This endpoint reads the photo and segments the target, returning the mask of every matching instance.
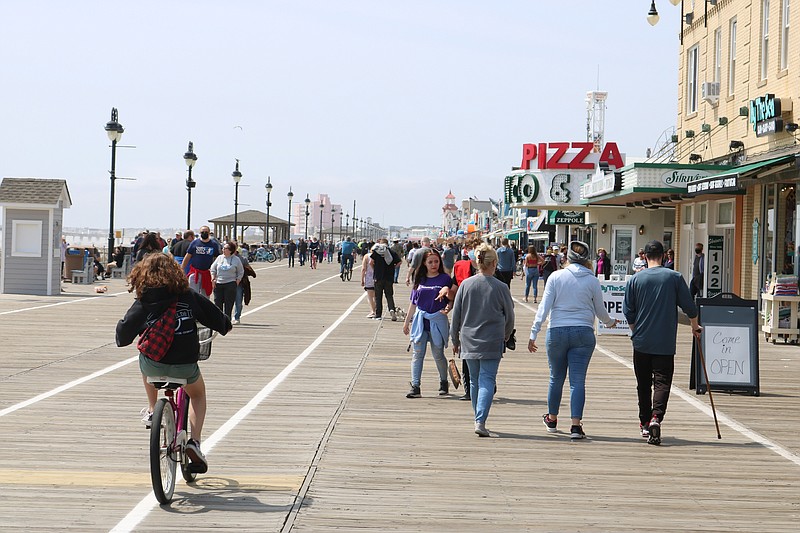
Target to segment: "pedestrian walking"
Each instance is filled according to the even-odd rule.
[[[678,306],[689,317],[693,335],[699,339],[702,329],[697,318],[698,312],[688,286],[679,272],[662,267],[664,249],[661,241],[653,240],[644,247],[649,267],[628,280],[623,301],[623,312],[632,331],[634,373],[637,380],[640,430],[642,438],[648,438],[648,443],[656,445],[661,443],[663,421],[667,408],[674,371],[678,317],[677,310]]]
[[[588,368],[596,343],[594,325],[596,317],[609,327],[614,327],[617,321],[609,316],[604,304],[599,280],[593,274],[588,245],[580,241],[572,241],[568,247],[565,268],[551,275],[545,287],[543,298],[532,325],[528,348],[530,352],[538,351],[536,340],[544,320],[550,317],[546,337],[546,348],[550,372],[550,376],[547,400],[548,410],[542,418],[548,432],[556,432],[564,382],[568,372],[570,383],[571,439],[584,439],[585,435],[582,425],[582,420],[585,403],[585,381]]]
[[[498,264],[495,276],[496,277],[510,288],[511,281],[513,278],[516,265],[516,255],[513,249],[509,245],[509,239],[505,238],[501,240],[501,245],[496,251],[498,258]]]
[[[547,248],[541,267],[541,273],[545,287],[545,289],[550,275],[559,269],[557,255],[554,249]]]
[[[295,265],[295,253],[297,250],[297,245],[294,241],[290,239],[286,247],[286,251],[288,259],[288,267],[293,268]]]
[[[229,318],[231,318],[231,314],[236,298],[236,291],[244,275],[244,269],[241,260],[235,254],[237,247],[233,241],[227,241],[222,249],[223,254],[217,257],[210,269],[214,298],[214,302],[224,313]]]
[[[209,226],[202,226],[200,229],[200,238],[193,241],[187,249],[182,262],[182,269],[187,273],[190,288],[208,297],[213,293],[213,286],[211,278],[210,268],[215,259],[221,253],[219,243],[211,237]]]
[[[240,324],[241,316],[244,305],[249,305],[252,295],[251,287],[249,277],[255,278],[256,274],[251,265],[248,259],[249,253],[249,249],[247,244],[243,244],[235,250],[235,256],[239,258],[242,264],[244,274],[236,288],[236,294],[234,306],[234,314],[232,324],[236,325]],[[232,241],[236,244],[236,241]]]
[[[471,398],[475,423],[474,432],[481,437],[490,437],[490,432],[485,428],[496,387],[496,377],[505,346],[514,329],[514,309],[510,289],[494,276],[497,265],[497,253],[487,244],[482,244],[474,251],[480,273],[465,280],[458,289],[452,311],[451,339],[453,344],[453,352],[467,362],[471,378]]]
[[[474,275],[478,272],[478,267],[475,255],[475,247],[480,245],[480,239],[475,237],[470,237],[464,243],[462,250],[464,254],[462,259],[454,263],[453,272],[453,281],[457,290],[466,279]],[[465,359],[461,359],[462,382],[464,387],[464,394],[459,399],[465,401],[471,401],[471,384],[469,368]]]
[[[421,376],[428,343],[438,371],[439,381],[439,396],[449,394],[448,375],[448,363],[443,351],[448,346],[449,326],[447,314],[451,309],[451,302],[455,292],[450,290],[453,285],[452,279],[445,271],[438,251],[430,249],[423,254],[421,262],[415,273],[410,303],[406,315],[403,328],[404,335],[410,335],[413,348],[410,389],[406,396],[408,398],[420,398]]]
[[[695,255],[693,261],[690,292],[693,299],[703,295],[705,265],[705,261],[704,247],[702,243],[696,243],[695,248]]]
[[[533,288],[534,303],[537,303],[538,295],[538,282],[540,275],[540,271],[539,271],[542,261],[535,249],[536,248],[532,245],[528,247],[528,251],[524,258],[524,264],[525,284],[524,300],[527,304],[531,287]]]
[[[395,266],[403,261],[388,247],[388,240],[382,237],[373,247],[370,255],[373,262],[374,272],[374,281],[376,305],[375,319],[381,319],[383,310],[383,297],[385,294],[388,307],[392,321],[397,321],[396,312],[396,308],[393,296],[393,282]]]
[[[367,318],[374,319],[375,317],[376,306],[374,280],[374,270],[373,261],[369,255],[364,255],[362,260],[361,281],[362,286],[366,291],[371,310],[371,313],[367,315]]]
[[[606,250],[602,248],[598,248],[595,266],[595,276],[601,276],[602,274],[604,280],[608,280],[610,276],[611,272],[611,262],[607,255]]]

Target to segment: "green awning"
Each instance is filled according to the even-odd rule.
[[[527,232],[526,231],[526,229],[519,228],[508,231],[505,235],[505,237],[508,238],[515,236],[519,234]]]
[[[713,176],[715,178],[735,177],[742,178],[749,174],[757,173],[757,171],[774,166],[795,161],[796,158],[795,154],[792,154],[745,165],[733,168],[727,171]]]

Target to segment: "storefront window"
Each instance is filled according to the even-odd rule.
[[[720,225],[727,224],[733,224],[733,218],[734,206],[733,202],[720,202],[718,206],[717,218],[716,223]]]
[[[683,205],[683,215],[682,219],[684,224],[691,224],[693,221],[692,214],[693,216],[693,206],[689,204]]]
[[[779,216],[782,240],[779,241],[778,256],[780,263],[777,267],[782,274],[793,274],[795,271],[795,249],[796,233],[795,233],[797,210],[796,199],[796,189],[795,185],[784,184],[780,186],[780,194],[781,208],[785,208],[785,212]]]
[[[703,204],[699,204],[698,215],[698,224],[706,224],[707,222],[707,204],[705,203],[701,203]]]
[[[763,260],[764,276],[770,276],[774,271],[774,255],[773,251],[775,231],[775,185],[767,185],[765,188],[765,217],[763,250],[762,254]]]

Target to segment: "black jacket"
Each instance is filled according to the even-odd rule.
[[[167,364],[190,364],[198,361],[199,344],[196,321],[224,335],[233,328],[229,318],[209,300],[192,290],[178,295],[176,313],[178,321],[173,342],[167,354],[160,362]],[[175,295],[167,292],[166,288],[144,289],[141,299],[137,299],[129,309],[123,319],[118,322],[116,329],[116,346],[128,346],[146,329],[147,325],[158,319],[171,303],[176,299]]]
[[[392,258],[392,262],[390,265],[386,263],[385,259],[377,252],[373,252],[370,256],[374,263],[374,279],[390,282],[393,282],[395,267],[402,262],[395,252],[394,252],[389,249]]]

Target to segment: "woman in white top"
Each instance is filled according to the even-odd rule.
[[[215,304],[230,320],[233,307],[236,297],[237,287],[240,283],[244,275],[244,270],[242,262],[234,253],[237,247],[236,243],[228,240],[222,248],[223,254],[216,258],[210,269]]]
[[[367,293],[367,295],[371,309],[371,313],[367,315],[367,318],[375,318],[376,304],[374,286],[374,268],[372,259],[370,257],[371,254],[364,254],[362,265],[361,283]]]
[[[609,316],[603,302],[601,289],[598,279],[593,275],[588,244],[573,240],[567,251],[567,266],[551,274],[548,281],[532,327],[528,348],[531,353],[538,350],[536,339],[544,320],[550,315],[546,340],[546,348],[550,369],[550,380],[548,394],[548,413],[543,415],[543,422],[549,432],[556,432],[557,421],[561,400],[563,386],[568,370],[570,382],[570,402],[572,422],[570,434],[572,439],[586,438],[581,423],[585,402],[585,382],[588,366],[595,347],[594,323],[596,316],[609,327],[615,326],[617,321]]]

